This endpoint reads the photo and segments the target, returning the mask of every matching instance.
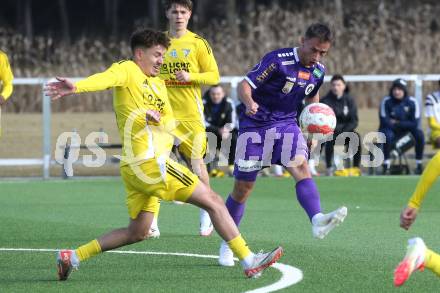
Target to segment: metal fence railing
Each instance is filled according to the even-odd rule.
[[[43,170],[43,178],[48,179],[50,176],[50,166],[57,163],[52,158],[51,149],[52,151],[51,132],[51,102],[49,97],[44,95],[42,91],[42,103],[43,143],[42,158],[30,158],[26,159],[20,158],[0,158],[0,166],[41,166]],[[347,82],[379,82],[392,81],[398,78],[402,78],[410,82],[414,82],[414,96],[421,104],[423,97],[423,82],[428,81],[436,81],[440,80],[440,74],[429,74],[425,75],[413,74],[403,74],[401,75],[345,75],[344,77]],[[237,100],[237,86],[243,77],[239,76],[226,76],[221,78],[221,83],[230,85],[231,89],[230,97]],[[16,85],[40,85],[42,88],[49,78],[15,78],[13,82]],[[326,75],[325,82],[329,81],[331,77]]]

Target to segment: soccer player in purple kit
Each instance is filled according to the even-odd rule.
[[[305,98],[307,103],[319,102],[319,95],[318,91],[324,80],[325,67],[319,62],[327,53],[331,45],[332,33],[326,25],[317,23],[310,26],[301,40],[301,46],[294,48],[286,48],[269,52],[245,77],[238,87],[239,95],[243,108],[239,120],[239,138],[237,144],[236,156],[234,173],[235,181],[232,193],[227,197],[226,206],[238,227],[244,213],[246,200],[250,196],[258,173],[262,168],[275,164],[282,164],[295,180],[297,199],[307,214],[312,224],[312,233],[315,238],[322,239],[335,227],[343,221],[347,214],[347,208],[343,206],[328,214],[321,213],[320,197],[317,187],[311,176],[308,166],[308,150],[307,143],[297,123],[297,112],[298,106]],[[220,249],[219,264],[223,266],[234,266],[233,254],[226,242],[222,242]]]

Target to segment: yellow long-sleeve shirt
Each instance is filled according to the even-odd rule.
[[[0,94],[5,100],[9,98],[12,94],[13,88],[12,82],[14,77],[9,63],[7,55],[4,52],[0,51],[0,80],[2,83],[2,89],[0,93]]]
[[[157,77],[150,77],[145,75],[137,64],[132,61],[125,60],[114,64],[104,72],[93,75],[75,84],[77,93],[105,90],[113,87],[113,105],[116,116],[117,124],[123,147],[121,165],[132,164],[136,165],[150,159],[157,158],[163,154],[168,154],[171,150],[173,143],[173,137],[171,133],[175,126],[175,122],[171,106],[168,99],[167,92],[164,81]],[[146,110],[157,110],[161,115],[160,123],[146,122]]]
[[[440,152],[438,152],[431,160],[426,167],[421,177],[413,194],[408,203],[408,206],[414,208],[419,209],[427,193],[430,189],[433,184],[440,175]]]
[[[184,35],[179,38],[171,38],[171,44],[165,56],[164,64],[162,65],[160,77],[165,81],[172,108],[176,119],[180,121],[199,121],[204,122],[203,113],[203,106],[201,90],[201,85],[214,85],[219,83],[220,79],[218,67],[211,48],[206,40],[194,33],[187,31]],[[180,82],[176,80],[175,71],[184,70],[189,72],[191,82]]]
[[[428,117],[428,122],[429,128],[433,131],[440,131],[440,124],[436,119],[435,117]]]

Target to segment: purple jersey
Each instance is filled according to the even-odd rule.
[[[260,62],[246,75],[245,80],[249,83],[252,88],[252,98],[259,106],[258,111],[255,115],[249,116],[245,115],[244,104],[240,105],[240,129],[263,127],[285,123],[296,122],[297,110],[304,98],[315,96],[323,82],[325,72],[325,68],[320,62],[310,67],[306,67],[300,64],[297,52],[297,48],[284,48],[267,53]]]

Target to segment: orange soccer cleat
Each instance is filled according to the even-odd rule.
[[[77,256],[76,255],[75,251],[71,250],[62,250],[57,253],[57,269],[59,280],[62,281],[67,280],[73,268],[74,269],[78,269],[79,265],[79,261]]]
[[[404,258],[399,264],[396,268],[394,272],[394,284],[397,288],[402,285],[406,282],[413,272],[419,270],[423,271],[424,267],[424,263],[426,251],[426,246],[423,240],[419,237],[408,240],[407,252]]]

